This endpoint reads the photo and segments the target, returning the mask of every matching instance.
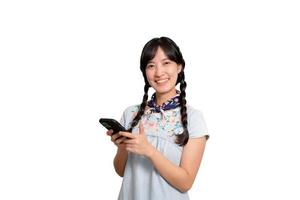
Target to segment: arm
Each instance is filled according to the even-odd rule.
[[[127,161],[128,155],[127,151],[126,150],[123,145],[120,145],[118,148],[116,155],[114,159],[114,167],[117,174],[121,177],[123,177],[124,173],[125,166]]]
[[[188,191],[191,187],[193,183],[200,165],[204,151],[206,142],[206,138],[202,137],[193,139],[189,139],[188,143],[183,147],[180,165],[179,166],[175,165],[170,161],[163,155],[153,146],[147,141],[142,123],[140,123],[139,128],[139,134],[133,134],[126,132],[119,132],[119,134],[130,139],[124,141],[126,150],[139,155],[143,155],[149,158],[160,175],[167,180],[169,184],[178,189],[179,191],[184,192]]]
[[[118,137],[120,136],[119,133],[112,135],[113,131],[112,130],[108,130],[110,131],[107,131],[107,135],[111,136],[111,140],[117,147],[117,152],[114,158],[114,160],[113,162],[116,173],[120,176],[123,177],[124,173],[124,171],[128,156],[128,153],[126,149],[124,144],[121,143],[127,138],[123,137]]]
[[[206,141],[205,137],[200,137],[202,138],[189,139],[188,143],[184,146],[182,154],[181,161],[179,166],[174,165],[173,163],[166,158],[157,150],[153,147],[152,153],[148,156],[151,161],[156,169],[160,174],[163,177],[174,187],[178,189],[179,191],[183,192],[187,192],[191,188],[194,181],[200,165],[204,151],[205,147]]]

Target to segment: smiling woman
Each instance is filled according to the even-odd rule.
[[[188,191],[192,186],[200,165],[208,137],[207,128],[201,112],[187,104],[186,97],[186,84],[184,74],[185,62],[179,48],[174,41],[166,37],[155,38],[146,43],[142,51],[140,62],[140,67],[145,81],[143,102],[139,105],[130,106],[125,110],[121,119],[121,124],[125,127],[127,131],[121,131],[113,135],[111,129],[107,132],[113,142],[118,148],[117,154],[114,159],[114,166],[117,174],[123,177],[122,185],[119,195],[119,200],[157,200],[161,199],[168,200],[185,200],[189,199]],[[148,102],[148,91],[151,86],[156,91]],[[180,91],[175,88],[178,83],[180,83]]]

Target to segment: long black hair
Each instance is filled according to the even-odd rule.
[[[176,142],[178,145],[183,146],[187,143],[189,138],[189,134],[187,128],[187,115],[186,98],[186,94],[185,90],[187,85],[185,81],[184,71],[185,63],[181,52],[179,48],[174,41],[167,37],[162,37],[158,38],[154,38],[147,42],[143,48],[140,59],[140,69],[143,75],[145,83],[144,88],[144,93],[143,100],[139,107],[137,114],[131,123],[131,126],[129,130],[131,132],[132,130],[138,123],[144,113],[147,104],[148,96],[148,91],[151,86],[148,82],[146,75],[146,67],[149,61],[153,59],[159,46],[163,50],[166,56],[171,60],[182,66],[182,69],[177,78],[176,85],[180,82],[180,92],[181,90],[180,96],[181,116],[181,120],[183,127],[183,131],[181,134],[177,135]]]

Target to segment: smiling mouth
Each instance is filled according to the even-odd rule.
[[[156,83],[161,84],[166,82],[170,79],[166,78],[168,79],[164,79],[155,81]]]

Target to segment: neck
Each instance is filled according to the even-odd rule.
[[[161,105],[165,102],[167,101],[176,95],[176,90],[175,87],[172,91],[165,93],[158,93],[156,92],[155,98],[156,104],[160,106]]]

